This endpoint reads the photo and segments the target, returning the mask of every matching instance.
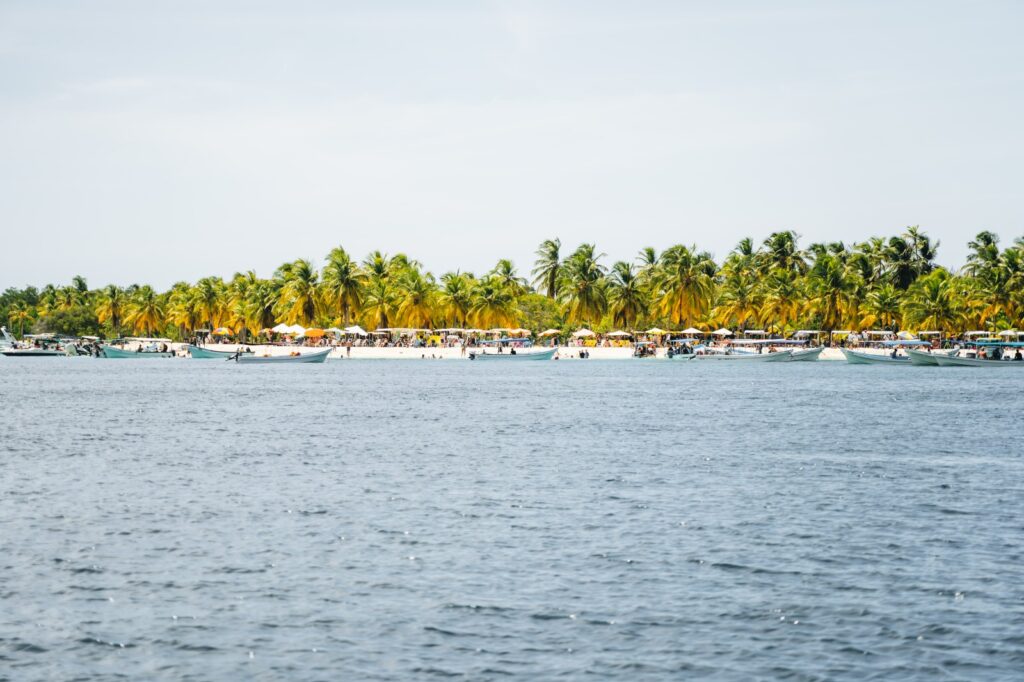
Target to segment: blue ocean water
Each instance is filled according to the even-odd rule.
[[[1024,374],[1015,371],[845,365],[841,363],[684,363],[660,361],[509,363],[442,361],[339,361],[307,366],[239,366],[214,360],[0,359],[0,679],[376,680],[454,678],[477,680],[578,679],[1020,679],[1024,663]]]

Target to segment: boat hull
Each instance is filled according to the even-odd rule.
[[[37,349],[7,349],[2,351],[2,355],[9,357],[57,357],[66,355],[65,351]]]
[[[934,356],[939,366],[972,367],[979,367],[998,368],[1011,367],[1024,368],[1024,362],[1020,361],[1004,360],[994,360],[962,357],[950,356]]]
[[[199,347],[189,344],[187,348],[192,359],[218,359],[225,360],[234,358],[237,351],[227,351],[211,350]]]
[[[170,357],[174,354],[170,352],[144,352],[128,351],[107,345],[102,345],[100,356],[109,359],[135,359],[158,358],[166,358]]]
[[[847,349],[841,349],[846,359],[849,364],[859,364],[910,365],[910,360],[906,357],[893,358],[887,355],[880,355],[858,352]]]
[[[241,354],[232,354],[238,363],[243,364],[316,364],[325,362],[331,351],[329,348],[322,351],[310,352],[297,355],[287,355],[265,356],[245,353]]]
[[[513,361],[536,361],[551,360],[557,351],[557,347],[546,350],[533,352],[517,352],[516,354],[502,353],[475,353],[470,355],[470,360],[485,360],[490,361],[494,360]]]
[[[705,361],[733,361],[756,362],[787,362],[791,360],[792,350],[786,350],[773,353],[725,354],[718,353],[714,354],[695,355],[693,359]]]
[[[824,349],[819,347],[817,348],[793,350],[790,359],[791,361],[810,362],[816,362]]]
[[[908,349],[907,352],[912,364],[916,366],[939,366],[939,363],[934,354],[914,349]]]

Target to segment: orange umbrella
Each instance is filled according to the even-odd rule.
[[[313,338],[321,337],[325,335],[325,331],[323,329],[315,328],[305,330],[304,336],[309,337],[315,337]]]

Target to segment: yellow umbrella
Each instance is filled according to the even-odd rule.
[[[212,332],[215,335],[224,336],[233,334],[233,331],[230,329],[225,327],[221,327],[216,329]]]
[[[323,329],[315,328],[305,330],[304,336],[309,337],[321,337],[325,335],[325,331]]]

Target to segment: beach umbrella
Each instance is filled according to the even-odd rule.
[[[224,327],[221,327],[214,330],[213,333],[214,335],[223,336],[230,335],[234,332],[228,328]]]
[[[912,340],[916,337],[910,333],[906,331],[901,331],[897,333],[897,338],[904,340]]]
[[[318,328],[312,328],[310,329],[306,329],[303,334],[304,336],[314,338],[318,338],[324,336],[325,330]]]
[[[290,326],[283,323],[280,323],[271,329],[274,333],[281,334],[289,333],[291,329]]]
[[[628,337],[632,335],[624,331],[618,330],[607,333],[605,336],[610,337]]]
[[[288,333],[300,336],[306,332],[306,329],[300,325],[296,324],[287,328],[287,333]]]
[[[560,335],[562,330],[554,329],[547,329],[539,334],[540,337],[544,337],[556,335]]]
[[[734,334],[729,329],[722,328],[712,332],[713,335],[724,336],[731,336]]]
[[[355,325],[345,328],[344,333],[356,335],[361,336],[367,336],[367,332],[359,325]]]
[[[667,331],[656,327],[649,329],[642,333],[652,335],[664,335],[668,333]]]
[[[693,327],[683,330],[681,334],[689,335],[698,334],[704,334],[704,331]]]
[[[571,335],[576,338],[592,337],[597,335],[594,332],[586,328],[582,328]]]

